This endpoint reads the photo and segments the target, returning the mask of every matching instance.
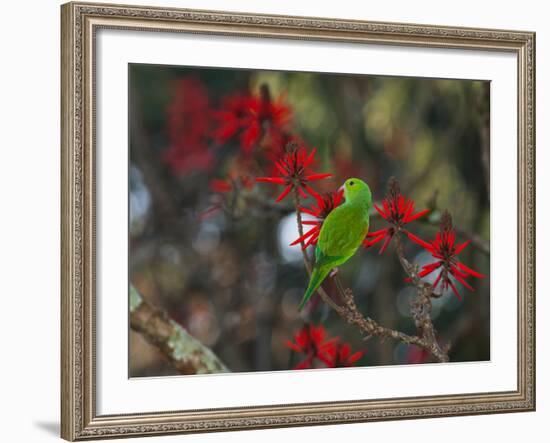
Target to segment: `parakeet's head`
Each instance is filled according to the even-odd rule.
[[[350,178],[345,181],[343,186],[344,192],[344,196],[346,201],[352,201],[357,199],[363,201],[367,202],[368,206],[372,206],[372,197],[370,189],[368,185],[363,181],[357,178]]]

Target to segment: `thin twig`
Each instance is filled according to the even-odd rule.
[[[428,283],[422,281],[419,277],[415,267],[406,258],[403,251],[403,245],[401,239],[401,232],[397,231],[394,236],[394,240],[396,245],[396,252],[403,268],[411,280],[417,291],[417,297],[411,302],[411,313],[417,327],[421,331],[422,337],[427,343],[430,351],[439,361],[444,362],[449,361],[448,352],[449,345],[444,349],[440,346],[437,340],[436,333],[431,317],[432,304],[431,299],[435,297],[433,286]]]

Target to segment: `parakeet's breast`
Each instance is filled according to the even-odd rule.
[[[369,225],[369,220],[368,211],[365,207],[357,205],[346,205],[344,204],[331,212],[323,224],[320,234],[318,244],[322,251],[325,255],[334,257],[339,256],[345,257],[353,255],[361,244],[367,234]]]

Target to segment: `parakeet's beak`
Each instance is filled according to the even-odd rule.
[[[345,182],[343,185],[339,187],[337,192],[343,196],[344,198],[345,199],[346,199],[345,184]]]

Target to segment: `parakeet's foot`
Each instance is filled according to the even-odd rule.
[[[337,267],[336,267],[332,269],[329,275],[332,278],[336,276],[339,272],[339,268]]]

